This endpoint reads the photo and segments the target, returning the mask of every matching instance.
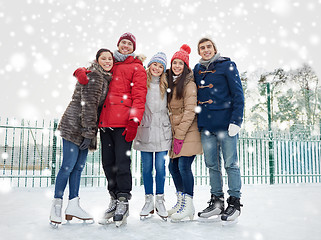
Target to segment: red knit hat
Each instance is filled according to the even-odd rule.
[[[120,42],[122,41],[120,40],[126,39],[132,42],[133,44],[133,51],[135,51],[136,47],[136,40],[135,36],[131,33],[127,32],[128,33],[124,33],[123,36],[122,34],[117,44],[117,48],[118,47]]]
[[[174,59],[179,59],[183,61],[185,64],[186,62],[187,67],[189,67],[189,55],[191,51],[191,49],[187,44],[183,44],[180,49],[180,50],[176,52],[173,56],[171,60],[171,64],[172,63]]]

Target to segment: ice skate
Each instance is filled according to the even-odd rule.
[[[203,211],[199,212],[198,213],[199,218],[198,221],[203,222],[221,221],[220,215],[224,212],[224,198],[222,197],[216,197],[216,196],[212,194],[211,197],[211,198],[208,202],[209,205]]]
[[[236,223],[241,213],[241,211],[240,207],[244,207],[243,206],[240,202],[240,198],[235,198],[237,197],[230,196],[227,200],[228,206],[223,213],[221,217],[221,220],[224,222],[223,225],[228,225],[234,223]]]
[[[177,197],[177,202],[171,209],[167,211],[168,213],[169,218],[171,215],[175,213],[180,209],[182,201],[183,195],[183,193],[182,192],[178,192],[176,193]]]
[[[116,209],[117,202],[116,198],[114,194],[111,194],[110,196],[110,200],[108,209],[104,212],[104,216],[97,222],[102,225],[107,225],[113,223],[113,221],[112,219],[115,213]]]
[[[182,199],[181,208],[175,213],[171,215],[172,222],[179,222],[186,218],[189,218],[189,220],[193,220],[195,212],[194,206],[193,204],[193,200],[192,196],[188,195],[189,194],[184,194]]]
[[[150,215],[154,213],[154,196],[152,194],[148,194],[146,195],[145,196],[145,203],[140,213],[140,219],[143,220],[147,219],[148,218],[152,216]]]
[[[128,198],[128,194],[125,194],[122,193],[118,194],[117,204],[115,214],[113,218],[114,223],[115,221],[116,227],[120,227],[121,225],[125,225],[127,222],[127,218],[129,215],[129,207]]]
[[[157,194],[156,197],[155,204],[155,208],[158,215],[165,221],[167,221],[168,216],[168,212],[166,210],[164,203],[165,199],[164,201],[164,194]]]
[[[74,217],[84,221],[84,223],[94,223],[94,221],[92,217],[84,210],[80,207],[79,202],[79,197],[76,197],[68,201],[68,205],[65,211],[65,219],[69,222]]]
[[[50,215],[49,220],[50,218],[50,223],[51,227],[56,228],[58,228],[59,224],[63,223],[62,222],[62,206],[63,200],[59,198],[55,198],[54,200],[53,198],[52,205]]]

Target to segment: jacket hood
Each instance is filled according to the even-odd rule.
[[[188,83],[192,81],[193,83],[194,81],[194,77],[193,72],[191,69],[190,73],[187,74],[184,84],[187,85]]]
[[[218,59],[214,61],[215,63],[218,62],[230,61],[230,58],[226,57],[219,57]]]

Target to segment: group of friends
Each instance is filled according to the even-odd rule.
[[[68,205],[65,211],[65,219],[70,220],[74,217],[84,220],[93,220],[92,216],[79,206],[79,190],[81,173],[86,163],[88,150],[95,150],[97,146],[97,133],[99,129],[101,145],[102,165],[107,181],[110,198],[109,207],[104,213],[100,223],[104,224],[112,219],[119,226],[125,222],[129,214],[129,202],[131,198],[132,182],[130,152],[132,148],[139,151],[141,155],[143,180],[145,192],[145,203],[140,213],[141,219],[155,212],[164,219],[170,218],[174,221],[180,221],[186,218],[193,219],[195,214],[193,201],[194,189],[194,179],[191,167],[196,155],[204,154],[205,163],[209,171],[211,196],[207,208],[197,213],[200,218],[220,217],[222,221],[234,221],[240,216],[241,179],[237,151],[238,134],[243,120],[244,96],[239,74],[235,63],[228,58],[220,56],[214,41],[209,38],[200,39],[196,48],[201,58],[192,71],[189,64],[190,47],[185,44],[172,56],[168,70],[166,53],[158,52],[149,60],[146,71],[143,65],[144,56],[135,55],[136,39],[133,34],[128,32],[121,35],[117,44],[118,49],[113,52],[107,49],[101,49],[96,53],[96,58],[88,68],[79,68],[73,73],[77,80],[72,99],[62,117],[58,127],[63,143],[63,160],[56,179],[54,195],[50,216],[50,222],[56,225],[62,222],[63,195],[68,181],[69,183],[69,196]],[[177,203],[168,211],[164,204],[164,188],[166,171],[165,160],[170,158],[168,167],[176,189]],[[228,178],[228,189],[227,208],[225,205],[221,167],[222,162],[222,158]],[[155,168],[155,187],[154,191],[153,168]]]

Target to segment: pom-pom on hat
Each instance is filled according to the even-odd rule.
[[[191,49],[187,44],[183,44],[180,49],[180,50],[176,52],[173,56],[171,60],[171,64],[172,63],[174,59],[179,59],[183,61],[184,61],[189,68],[189,55],[191,51]]]
[[[120,40],[126,39],[132,42],[133,44],[133,51],[135,51],[136,47],[136,40],[135,36],[131,33],[127,32],[127,33],[122,34],[117,44],[117,48],[118,47],[120,42],[122,41]]]
[[[166,72],[167,59],[166,54],[162,52],[159,52],[155,54],[150,60],[147,66],[148,68],[152,63],[157,62],[163,65],[164,69],[164,72]]]

